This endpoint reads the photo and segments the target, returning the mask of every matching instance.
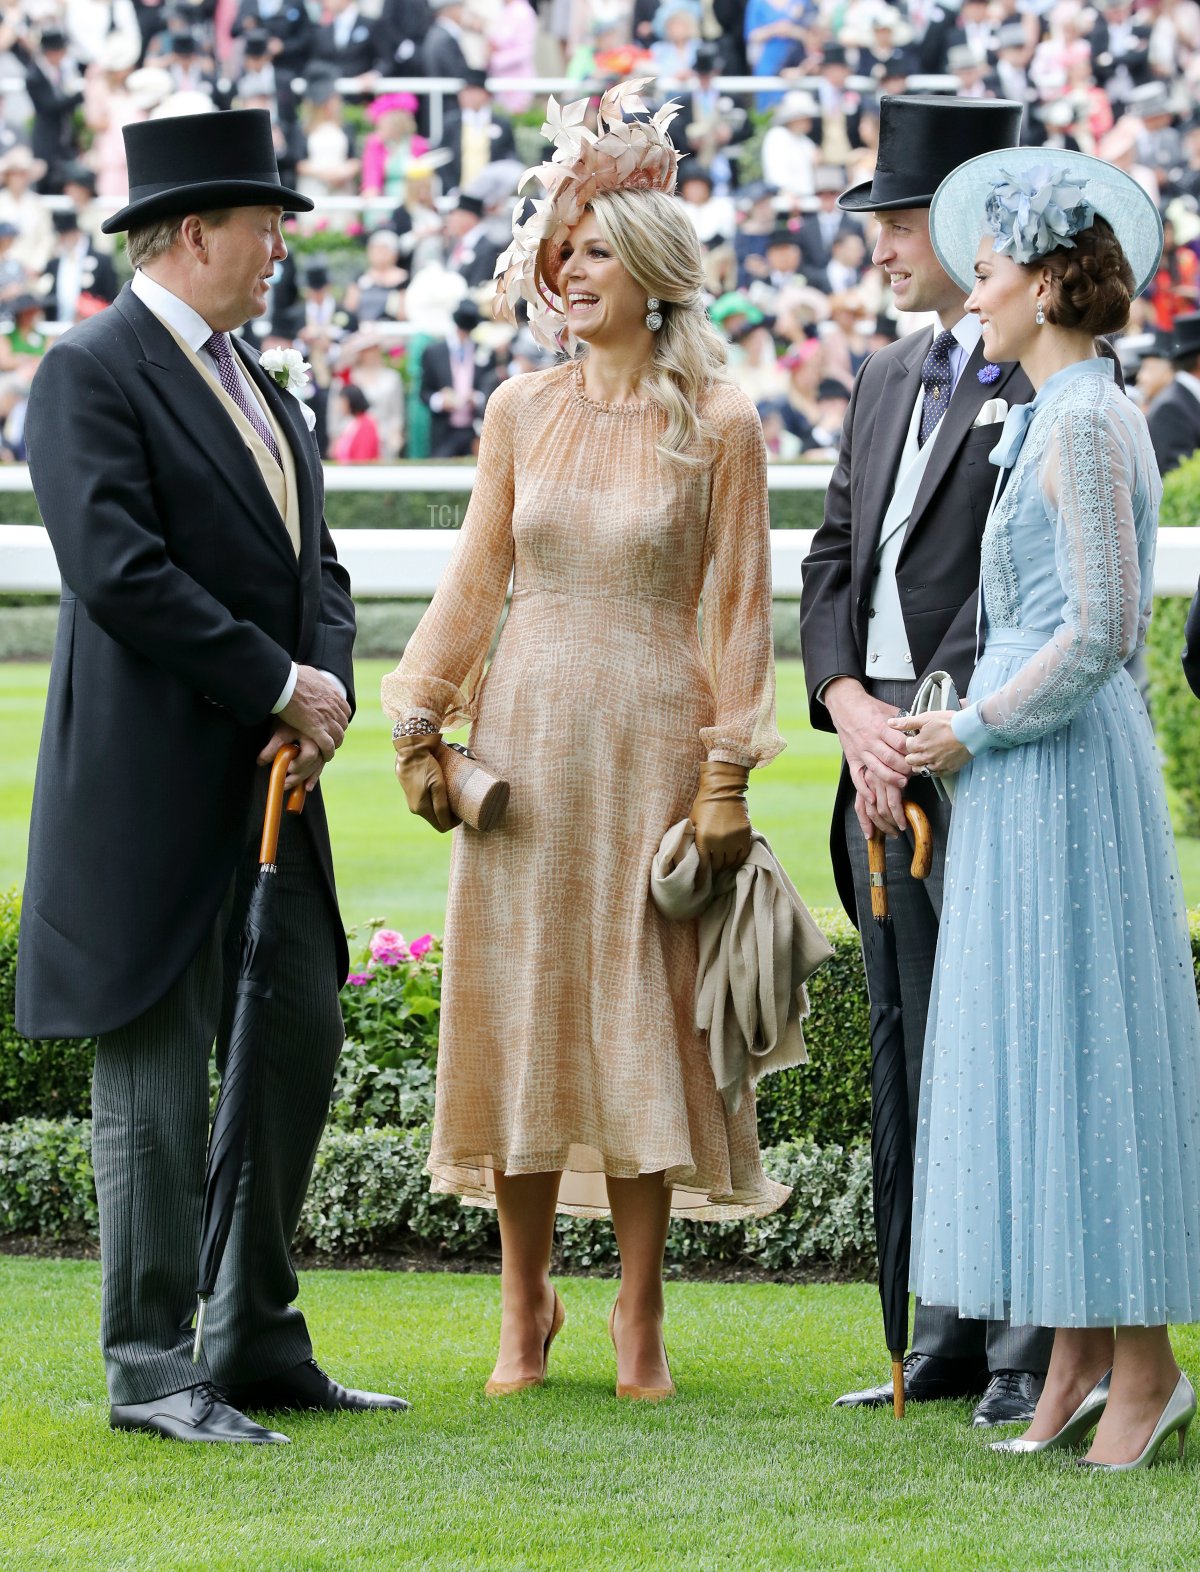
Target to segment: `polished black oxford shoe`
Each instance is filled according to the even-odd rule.
[[[992,1373],[985,1392],[974,1412],[973,1425],[981,1427],[1031,1422],[1044,1384],[1044,1376],[1025,1371],[1001,1370]]]
[[[983,1363],[965,1359],[949,1359],[915,1352],[907,1355],[904,1361],[904,1389],[907,1403],[975,1397],[984,1392],[988,1379],[987,1367]],[[884,1385],[844,1395],[835,1400],[834,1406],[855,1407],[891,1407],[893,1402],[893,1388],[890,1381]]]
[[[286,1435],[263,1428],[226,1401],[211,1384],[204,1382],[178,1392],[167,1394],[144,1403],[111,1405],[110,1424],[114,1430],[149,1432],[172,1440],[207,1443],[287,1444],[289,1439]]]
[[[332,1379],[311,1359],[267,1379],[225,1388],[228,1400],[240,1409],[263,1411],[406,1411],[412,1406],[402,1397],[347,1388]]]

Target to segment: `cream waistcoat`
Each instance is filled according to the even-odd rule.
[[[275,437],[282,463],[278,465],[251,424],[222,386],[217,375],[186,342],[171,324],[159,318],[190,363],[204,379],[236,426],[257,464],[298,557],[301,549],[301,540],[294,458],[288,437],[258,389],[247,375],[243,379],[253,393]]]

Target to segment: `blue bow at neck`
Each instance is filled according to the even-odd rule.
[[[1002,468],[1012,468],[1035,413],[1035,403],[1012,405],[1006,416],[999,441],[989,455],[990,462]]]

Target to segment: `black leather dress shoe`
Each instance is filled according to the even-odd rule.
[[[1018,1370],[1001,1370],[992,1373],[985,1392],[974,1412],[973,1425],[981,1427],[1031,1422],[1044,1382],[1044,1376]]]
[[[222,1398],[212,1385],[201,1384],[139,1404],[112,1405],[110,1412],[110,1424],[114,1430],[143,1431],[186,1442],[272,1444],[287,1444],[290,1438],[256,1424]]]
[[[262,1381],[225,1388],[227,1396],[238,1408],[263,1411],[312,1410],[333,1412],[340,1411],[408,1410],[411,1405],[400,1397],[347,1388],[332,1379],[311,1359]]]
[[[986,1365],[965,1359],[948,1359],[920,1353],[911,1353],[904,1359],[904,1387],[906,1402],[920,1402],[977,1396],[984,1391],[988,1377]],[[890,1407],[893,1402],[893,1389],[890,1381],[885,1385],[843,1395],[835,1400],[834,1406],[859,1407]]]

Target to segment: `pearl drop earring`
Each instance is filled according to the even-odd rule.
[[[663,318],[660,309],[660,301],[655,297],[648,297],[647,302],[647,313],[644,320],[647,328],[653,332],[659,331],[663,324]]]
[[[1035,316],[1035,321],[1036,325],[1041,326],[1045,323],[1045,316],[1042,304],[1039,301]]]

